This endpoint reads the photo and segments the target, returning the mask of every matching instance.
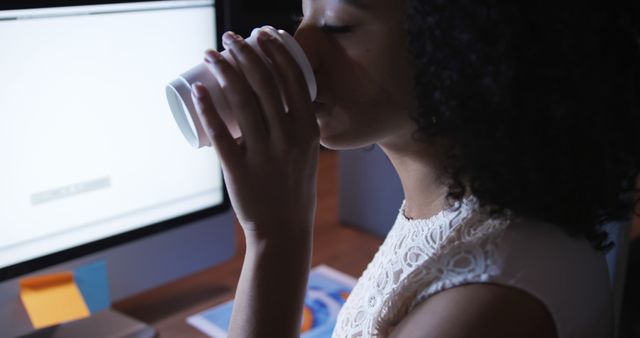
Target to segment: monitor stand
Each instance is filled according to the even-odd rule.
[[[85,338],[89,337],[96,338],[152,338],[156,336],[157,332],[153,327],[112,309],[108,309],[94,314],[87,318],[43,329],[31,333],[18,338]]]

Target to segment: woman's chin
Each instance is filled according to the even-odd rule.
[[[356,149],[368,146],[373,142],[366,131],[354,129],[348,114],[344,111],[336,109],[328,111],[317,111],[316,118],[318,124],[320,135],[320,144],[326,148],[334,150],[345,150]]]
[[[320,144],[324,147],[333,150],[350,150],[363,148],[371,145],[371,140],[364,140],[357,137],[352,133],[345,132],[341,133],[335,133],[337,132],[330,133],[320,127]]]

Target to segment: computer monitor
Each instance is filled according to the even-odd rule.
[[[201,61],[205,48],[217,48],[223,26],[221,4],[212,0],[130,2],[104,1],[65,1],[63,7],[54,1],[20,2],[14,5],[0,3],[0,337],[13,337],[33,332],[32,326],[20,298],[19,281],[24,277],[67,270],[96,261],[107,261],[110,299],[115,301],[228,259],[234,254],[234,223],[224,187],[218,159],[211,148],[195,150],[186,142],[175,123],[165,98],[165,85],[179,74]]]

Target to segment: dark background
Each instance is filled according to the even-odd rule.
[[[301,13],[301,0],[278,0],[274,1],[262,0],[224,0],[227,23],[227,30],[231,30],[243,36],[248,36],[253,28],[268,24],[278,29],[282,29],[291,33],[295,30],[297,23],[296,19]]]

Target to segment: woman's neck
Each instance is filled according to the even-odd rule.
[[[423,219],[431,217],[447,207],[447,186],[441,182],[432,156],[425,145],[412,141],[411,143],[401,147],[395,147],[380,145],[380,146],[390,160],[398,174],[403,188],[405,199],[405,216],[409,218],[418,219]]]

